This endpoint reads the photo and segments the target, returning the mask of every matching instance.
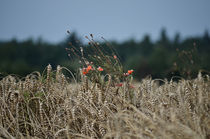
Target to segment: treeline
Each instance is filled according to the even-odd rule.
[[[156,42],[151,41],[150,36],[146,35],[143,37],[141,41],[130,40],[119,43],[113,41],[109,42],[116,51],[122,63],[126,69],[135,69],[135,76],[140,79],[146,76],[150,75],[154,78],[171,78],[176,76],[188,78],[192,78],[196,76],[199,70],[208,73],[210,70],[210,36],[206,30],[202,36],[195,37],[191,37],[184,39],[180,38],[180,34],[176,34],[173,39],[169,39],[165,30],[161,30],[160,37]],[[0,41],[0,72],[1,76],[5,76],[9,74],[16,74],[22,76],[24,76],[34,71],[38,71],[42,72],[47,65],[50,64],[55,68],[57,64],[58,65],[64,66],[75,72],[78,67],[79,63],[71,59],[68,55],[65,48],[70,48],[69,44],[74,46],[78,48],[81,47],[88,49],[88,44],[83,44],[79,38],[76,33],[71,33],[70,36],[60,43],[54,44],[47,43],[40,39],[36,41],[29,39],[25,41],[19,41],[14,39],[10,41]],[[102,41],[101,44],[105,49],[107,46],[106,41]]]

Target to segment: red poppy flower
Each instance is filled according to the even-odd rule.
[[[85,76],[88,72],[89,71],[85,68],[83,68],[82,72]]]
[[[127,70],[129,71],[126,73],[131,74],[135,71],[131,70]]]
[[[93,70],[92,66],[89,66],[85,69],[88,71]]]
[[[103,71],[103,68],[99,67],[96,69],[99,71]]]

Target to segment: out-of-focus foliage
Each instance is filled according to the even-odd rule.
[[[203,36],[186,38],[182,39],[178,33],[171,40],[167,35],[166,30],[162,30],[160,34],[160,38],[155,42],[151,41],[149,34],[144,37],[140,41],[130,40],[119,43],[117,42],[109,42],[116,51],[121,61],[125,68],[130,69],[134,69],[135,73],[134,75],[139,79],[140,79],[151,74],[153,78],[170,78],[174,76],[181,76],[187,78],[193,78],[197,74],[199,70],[210,71],[210,37],[207,31],[205,32]],[[80,50],[80,46],[84,48],[84,55],[89,51],[88,45],[82,44],[81,41],[76,33],[73,33],[62,42],[57,44],[52,44],[44,42],[40,39],[36,41],[29,39],[25,41],[18,41],[14,39],[10,41],[0,41],[0,73],[4,76],[8,74],[16,74],[24,76],[34,71],[41,71],[50,63],[54,67],[58,65],[64,66],[75,72],[78,67],[78,61],[72,61],[75,59],[68,55],[65,48],[71,49],[72,45]],[[101,44],[105,50],[107,46],[108,47],[106,43],[102,41]]]

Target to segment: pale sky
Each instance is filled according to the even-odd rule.
[[[176,32],[180,32],[182,37],[187,37],[192,36],[203,35],[205,29],[210,32],[210,0],[0,0],[0,40],[8,40],[12,38],[16,38],[20,40],[24,40],[30,37],[36,39],[41,36],[45,40],[53,43],[62,41],[67,35],[66,30],[75,31],[82,37],[91,33],[97,38],[102,36],[107,39],[121,41],[126,40],[133,37],[139,41],[146,34],[150,34],[153,40],[158,38],[162,27],[165,27],[170,37],[174,36]]]

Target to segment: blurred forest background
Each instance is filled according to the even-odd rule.
[[[109,42],[114,48],[117,52],[121,61],[125,68],[125,70],[129,69],[133,69],[135,72],[134,76],[139,80],[149,75],[150,75],[154,78],[167,78],[169,79],[175,76],[179,76],[187,78],[194,78],[197,74],[199,70],[203,70],[204,72],[209,73],[210,69],[210,37],[208,31],[205,31],[202,36],[184,38],[183,40],[178,32],[172,39],[167,36],[167,32],[164,28],[160,33],[159,39],[155,42],[151,40],[149,35],[145,35],[140,41],[136,41],[133,39],[118,43],[120,42],[113,41]],[[73,60],[69,58],[65,48],[70,48],[69,43],[71,43],[76,47],[84,47],[88,49],[88,44],[82,43],[79,35],[75,32],[73,32],[63,41],[59,43],[55,44],[48,43],[41,39],[41,38],[35,41],[33,39],[29,39],[24,41],[19,41],[15,39],[8,41],[0,41],[0,69],[1,77],[5,76],[9,74],[16,74],[20,76],[24,76],[34,71],[44,72],[45,67],[50,63],[54,68],[58,65],[64,66],[70,69],[71,71],[76,72],[78,69],[79,64],[77,60]],[[103,47],[107,47],[104,40],[100,42]],[[78,40],[81,43],[77,43]]]

